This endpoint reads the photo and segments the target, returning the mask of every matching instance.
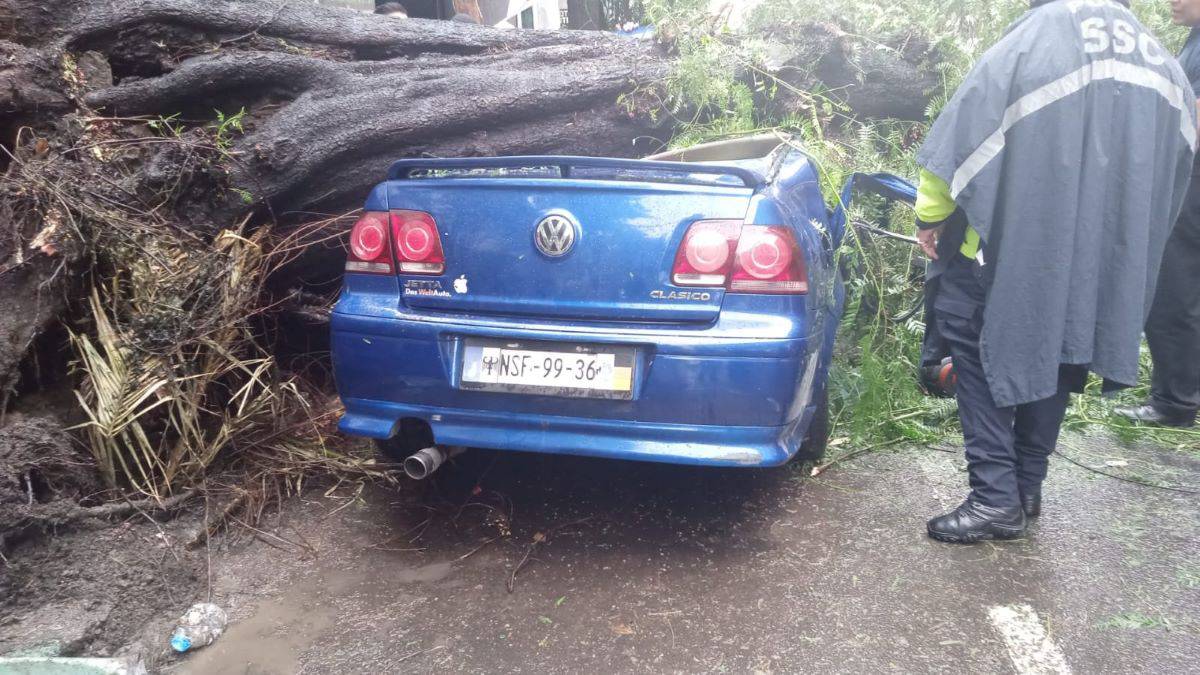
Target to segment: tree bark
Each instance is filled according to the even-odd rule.
[[[456,23],[414,19],[405,21],[286,3],[244,2],[228,5],[207,0],[130,0],[88,7],[63,38],[71,48],[113,49],[113,38],[153,26],[181,27],[217,38],[215,53],[188,58],[159,76],[124,82],[86,97],[88,105],[121,116],[173,114],[203,115],[217,109],[229,115],[244,107],[253,112],[269,101],[273,106],[269,115],[254,114],[253,128],[230,149],[235,162],[234,187],[276,210],[304,210],[351,203],[383,176],[390,161],[407,156],[542,152],[631,156],[639,151],[633,140],[655,132],[648,116],[622,110],[617,99],[636,88],[661,82],[670,67],[666,54],[655,46],[598,33],[506,31]],[[261,38],[296,40],[309,49],[265,51]],[[332,47],[350,50],[344,58],[331,58],[319,49]]]
[[[195,58],[165,76],[124,84],[90,95],[87,103],[123,116],[197,111],[218,106],[229,115],[242,105],[253,107],[258,97],[267,92],[287,101],[234,145],[236,186],[277,209],[311,209],[360,197],[385,174],[390,161],[407,156],[442,156],[540,152],[628,156],[637,152],[633,139],[654,131],[648,121],[626,113],[616,103],[632,82],[651,82],[666,75],[665,63],[651,47],[606,40],[576,45],[549,45],[449,59],[440,54],[375,62],[331,62],[313,57],[266,52]]]
[[[778,96],[764,104],[782,115],[803,112],[810,103],[807,92],[818,91],[844,106],[850,116],[862,120],[885,118],[921,122],[933,94],[942,88],[943,82],[938,69],[938,54],[923,40],[907,35],[871,39],[847,34],[834,25],[815,23],[768,33],[764,38],[778,56],[774,74],[789,87],[781,87]]]
[[[529,47],[557,44],[601,43],[614,44],[615,39],[604,35],[541,31],[512,31],[423,19],[396,20],[381,16],[296,2],[279,3],[268,0],[245,0],[241,2],[222,0],[116,0],[106,3],[78,3],[75,20],[58,28],[69,47],[86,49],[98,44],[109,43],[123,31],[153,25],[173,26],[229,39],[254,35],[292,40],[311,45],[322,45],[364,50],[359,54],[364,58],[382,58],[430,53],[451,54],[477,54],[493,50],[517,51]],[[215,44],[219,48],[230,47],[231,42]]]

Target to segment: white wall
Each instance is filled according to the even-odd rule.
[[[501,27],[512,27],[516,25],[518,16],[526,9],[533,7],[534,11],[534,28],[541,29],[561,29],[560,8],[560,0],[480,0],[480,7],[485,23]]]
[[[558,0],[538,0],[535,4],[535,26],[539,29],[556,30],[562,28],[561,23],[560,4]]]

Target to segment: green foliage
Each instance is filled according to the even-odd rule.
[[[209,124],[206,128],[218,153],[226,161],[223,165],[224,170],[229,174],[229,163],[237,160],[231,152],[235,136],[245,133],[244,123],[247,113],[244,107],[236,113],[229,115],[220,110],[215,110],[216,119],[214,123]],[[231,185],[230,190],[237,195],[244,204],[251,205],[255,202],[254,194],[246,188]]]
[[[240,198],[242,202],[248,205],[252,205],[255,200],[252,192],[244,188],[232,187],[231,190]]]
[[[825,198],[833,204],[850,172],[885,172],[916,178],[915,154],[931,120],[939,113],[980,55],[1003,36],[1009,25],[1028,9],[1028,0],[893,0],[887,3],[858,0],[766,0],[755,9],[743,34],[734,35],[713,23],[706,0],[644,0],[645,20],[658,26],[659,35],[679,52],[678,66],[667,82],[663,109],[682,126],[672,144],[681,147],[712,140],[780,128],[792,132],[820,167]],[[921,313],[900,321],[921,297],[919,259],[908,244],[865,235],[851,228],[841,250],[839,263],[849,270],[849,297],[831,383],[835,434],[859,447],[897,441],[934,442],[957,431],[954,402],[922,396],[916,378],[923,327]],[[942,85],[927,108],[927,123],[852,120],[820,91],[799,92],[808,110],[774,118],[767,103],[789,84],[773,78],[765,64],[771,47],[761,36],[796,34],[812,22],[833,24],[859,44],[884,50],[891,44],[919,41],[936,54]],[[1066,424],[1078,428],[1101,424],[1128,438],[1138,435],[1183,448],[1200,449],[1200,432],[1135,428],[1112,418],[1113,400],[1078,396]],[[851,208],[850,220],[868,223],[886,222],[890,230],[911,235],[916,231],[912,212],[902,206],[888,210],[879,200],[861,199]],[[1179,49],[1188,31],[1171,24],[1169,3],[1161,0],[1134,0],[1134,10],[1171,50]],[[1145,395],[1144,389],[1126,393],[1118,401],[1131,401]]]
[[[1149,383],[1152,363],[1148,349],[1143,345],[1140,361],[1140,385],[1114,396],[1103,396],[1103,382],[1095,378],[1088,383],[1086,396],[1073,397],[1065,424],[1066,428],[1080,430],[1091,428],[1104,428],[1126,443],[1149,442],[1187,452],[1200,453],[1200,428],[1189,429],[1142,426],[1114,414],[1114,407],[1137,404],[1149,398]]]
[[[1172,24],[1170,3],[1157,0],[1134,0],[1132,7],[1142,23],[1153,32],[1168,49],[1175,53],[1181,49],[1188,35],[1189,29]]]
[[[215,110],[216,122],[209,126],[216,146],[223,154],[227,154],[232,146],[235,134],[244,133],[243,122],[247,112],[243,106],[236,114],[228,115],[219,110]]]
[[[166,117],[160,116],[147,122],[147,126],[158,135],[169,138],[181,138],[185,130],[183,125],[180,120],[180,114],[176,113]]]
[[[757,58],[753,48],[754,41],[746,40],[731,44],[724,39],[696,27],[703,13],[692,5],[703,4],[688,0],[681,7],[648,11],[648,15],[659,17],[668,32],[682,35],[676,44],[679,53],[676,66],[666,83],[667,92],[665,107],[683,126],[683,136],[675,142],[681,143],[746,132],[768,122],[756,107],[755,95],[776,84],[774,80],[753,72],[753,64]],[[752,82],[749,86],[738,73],[750,69]]]

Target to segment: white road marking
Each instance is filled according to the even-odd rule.
[[[1031,606],[1027,605],[993,606],[989,611],[990,619],[1004,640],[1011,660],[1018,675],[1069,675],[1071,670],[1059,648],[1050,640],[1038,616]]]

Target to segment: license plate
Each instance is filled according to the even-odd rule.
[[[632,395],[634,350],[628,347],[549,343],[531,343],[467,340],[464,349],[461,383],[463,388],[470,389],[559,396],[630,399]]]

